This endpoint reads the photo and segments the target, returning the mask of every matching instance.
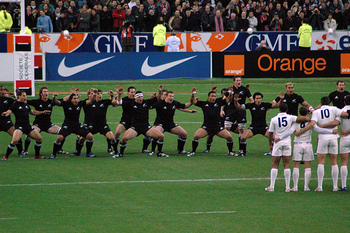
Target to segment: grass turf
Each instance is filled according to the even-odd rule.
[[[300,171],[299,193],[284,193],[283,169],[281,164],[274,194],[265,192],[264,187],[268,186],[271,163],[271,158],[263,155],[268,149],[267,139],[260,135],[248,140],[248,157],[228,157],[225,141],[215,137],[210,154],[203,154],[206,139],[201,139],[196,157],[190,158],[176,153],[177,136],[166,133],[164,151],[169,154],[170,158],[159,158],[141,153],[142,136],[129,141],[124,158],[114,159],[107,153],[106,141],[102,135],[96,135],[93,151],[99,158],[73,157],[60,155],[54,160],[33,160],[34,142],[30,146],[28,158],[18,158],[15,150],[8,161],[0,163],[2,175],[0,185],[1,194],[0,205],[1,232],[186,232],[320,232],[347,231],[349,227],[349,197],[347,192],[332,193],[330,170],[328,158],[325,169],[324,193],[303,192],[303,166]],[[215,85],[219,90],[232,84],[232,79],[193,80],[177,79],[156,81],[92,82],[54,82],[36,83],[37,89],[44,84],[48,86],[50,93],[69,91],[71,86],[79,87],[82,91],[94,86],[106,91],[114,88],[119,82],[125,89],[131,85],[146,92],[155,92],[160,83],[164,83],[164,88],[175,92],[175,99],[184,102],[188,101],[191,87],[196,86],[198,95],[202,100],[206,100],[206,93]],[[314,107],[318,105],[320,98],[335,90],[336,79],[244,79],[242,83],[249,84],[252,94],[257,91],[264,93],[264,101],[269,102],[277,96],[279,92],[285,88],[285,83],[291,81],[295,83],[295,92],[301,95]],[[200,109],[194,106],[190,108],[200,110],[195,115],[178,111],[175,115],[175,122],[179,123],[188,133],[188,138],[185,148],[190,151],[192,137],[201,124],[203,117]],[[120,119],[121,108],[109,108],[108,121],[113,133]],[[51,153],[55,135],[43,134],[44,140],[41,152],[47,156]],[[4,155],[7,146],[11,139],[6,133],[2,132],[0,139],[0,155]],[[63,112],[61,107],[54,107],[52,122],[60,124],[63,120]],[[75,136],[71,135],[67,139],[63,149],[73,153],[75,145]],[[316,160],[312,165],[312,178],[309,188],[314,189],[316,185]],[[278,113],[277,109],[268,111],[268,120]],[[154,109],[150,114],[151,125],[155,117]],[[237,135],[234,135],[235,147],[238,147]],[[314,149],[317,135],[313,134]],[[2,83],[9,88],[11,83]]]

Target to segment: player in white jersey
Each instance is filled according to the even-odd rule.
[[[293,155],[292,160],[294,161],[293,176],[292,174],[294,187],[290,191],[298,191],[299,170],[301,161],[304,161],[304,166],[305,170],[304,175],[305,178],[304,191],[310,191],[309,184],[311,177],[311,163],[314,159],[314,156],[311,139],[312,130],[311,129],[298,136],[295,136],[294,140],[294,144]],[[291,129],[283,134],[280,138],[275,137],[275,143],[289,136],[296,130],[300,130],[306,126],[307,126],[308,122],[302,122],[300,123],[294,123]],[[315,125],[313,128],[316,132],[326,134],[336,133],[339,131],[319,127]],[[302,107],[298,110],[301,116],[307,116],[308,111],[306,107]]]
[[[318,136],[317,155],[318,161],[317,174],[318,182],[318,186],[314,191],[323,191],[322,187],[324,175],[324,167],[326,156],[328,153],[330,157],[332,179],[333,181],[333,191],[338,191],[339,189],[337,184],[338,180],[339,172],[337,163],[338,145],[337,138],[340,136],[337,134],[321,134]],[[347,117],[350,115],[347,113],[342,111],[334,106],[330,106],[330,101],[329,97],[321,97],[321,107],[313,112],[311,120],[309,124],[304,128],[299,131],[296,131],[294,135],[298,136],[303,133],[310,129],[317,124],[320,126],[333,122],[337,117]],[[332,130],[336,129],[336,127],[333,127]]]
[[[290,185],[290,166],[291,146],[291,142],[290,135],[274,144],[272,152],[272,166],[270,176],[270,186],[265,188],[266,191],[273,192],[278,172],[278,167],[282,156],[284,168],[285,185],[286,185],[285,192],[291,192]],[[269,135],[270,139],[279,138],[291,128],[293,123],[307,120],[307,117],[302,117],[298,118],[297,116],[290,115],[286,113],[288,110],[288,105],[284,103],[280,105],[280,112],[274,117],[270,120]]]

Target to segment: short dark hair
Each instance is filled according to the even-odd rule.
[[[136,93],[134,94],[142,93],[142,91],[136,91]]]
[[[174,94],[174,92],[172,91],[167,91],[167,95],[166,93],[167,97],[169,94]]]
[[[256,96],[260,95],[261,97],[262,98],[263,98],[263,94],[260,92],[256,92],[253,94],[253,98],[254,100]]]
[[[127,90],[128,92],[132,89],[135,89],[136,91],[136,88],[132,86],[131,86],[130,87],[129,86]]]
[[[208,96],[209,98],[210,94],[214,93],[215,94],[217,93],[214,91],[210,91],[209,93],[208,91]]]
[[[330,98],[327,96],[323,97],[321,99],[321,105],[329,105],[330,103]]]
[[[301,116],[306,116],[308,112],[308,109],[306,107],[302,106],[301,108],[300,106],[299,112]]]
[[[288,105],[286,103],[282,103],[279,108],[280,112],[287,112],[288,110]]]
[[[223,88],[222,90],[221,88],[221,94],[228,91],[228,89],[227,88]]]
[[[338,80],[337,82],[337,86],[339,83],[345,83],[345,81],[343,80]]]
[[[241,78],[241,76],[239,75],[237,75],[233,77],[233,81],[235,81],[236,78]]]

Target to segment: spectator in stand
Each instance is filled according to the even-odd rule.
[[[215,32],[224,32],[224,26],[226,23],[226,22],[224,17],[222,17],[222,13],[221,10],[216,10],[216,13],[214,19],[215,28]]]
[[[342,13],[345,18],[344,25],[344,29],[350,29],[349,27],[350,23],[350,6],[349,2],[345,2],[344,4],[344,8]]]
[[[310,26],[312,26],[312,29],[315,30],[323,30],[323,21],[324,19],[317,7],[315,7],[315,8],[312,12],[310,17],[308,18]]]
[[[70,0],[70,5],[72,8],[74,12],[74,13],[78,13],[78,9],[76,5],[74,0],[72,0],[71,2]]]
[[[118,32],[121,26],[123,21],[125,18],[125,13],[120,3],[117,4],[117,9],[113,11],[112,16],[114,20],[113,27],[113,32]]]
[[[157,25],[153,28],[153,35],[154,39],[153,43],[156,49],[156,52],[164,52],[166,37],[166,28],[163,24],[163,18],[161,17],[159,17],[157,21]]]
[[[115,0],[113,0],[111,3],[110,8],[109,6],[109,10],[113,13],[116,9],[117,11],[117,8],[118,2]]]
[[[342,4],[343,4],[342,2],[337,0],[332,0],[334,1],[329,1],[329,9],[331,13],[334,13],[336,8],[341,9],[342,9]]]
[[[82,10],[83,11],[79,14],[78,19],[79,24],[78,28],[79,32],[89,32],[90,30],[91,12],[87,11],[89,10],[87,4],[84,4]]]
[[[132,25],[126,18],[123,22],[119,32],[121,34],[121,38],[122,52],[132,52],[132,49],[135,44],[134,38],[133,31],[134,30]],[[128,10],[130,10],[129,8]]]
[[[182,7],[181,6],[181,0],[175,0],[175,1],[172,5],[171,3],[171,7],[170,5],[171,12],[175,12],[176,11],[178,6]]]
[[[164,26],[168,27],[169,20],[171,16],[167,9],[167,8],[164,7],[162,10],[162,12],[160,12],[159,16],[162,16],[164,20]]]
[[[198,5],[193,5],[192,8],[192,15],[195,21],[195,23],[196,27],[195,27],[194,31],[201,31],[201,14],[198,9]]]
[[[15,8],[17,9],[14,9],[12,16],[13,23],[11,28],[11,32],[18,32],[20,29],[21,28],[20,23],[21,19],[20,21],[21,14],[19,13],[21,13],[19,8]]]
[[[146,23],[145,23],[147,19],[147,15],[145,11],[144,10],[144,6],[142,3],[137,11],[134,12],[135,18],[135,31],[138,32],[145,32],[146,30]]]
[[[278,12],[275,12],[273,18],[270,23],[270,30],[273,31],[281,31],[281,29],[283,25],[283,20],[279,18]]]
[[[203,30],[204,31],[214,31],[214,16],[210,9],[210,6],[206,5],[205,7],[205,11],[202,14],[201,19]]]
[[[37,20],[37,27],[40,33],[41,32],[48,33],[52,33],[53,31],[53,25],[50,17],[45,15],[45,12],[42,10],[40,10],[40,16]]]
[[[155,4],[154,5],[154,0],[146,0],[148,1],[144,2],[144,5],[146,12],[150,12],[148,11],[153,10],[156,15],[157,9],[157,8]]]
[[[266,52],[271,51],[271,48],[270,47],[266,45],[266,41],[265,40],[261,40],[260,45],[257,47],[256,47],[255,51],[262,52]]]
[[[249,21],[246,16],[246,12],[243,11],[241,14],[241,19],[240,17],[237,21],[238,29],[240,31],[247,31],[247,30],[249,27]]]
[[[98,32],[102,31],[100,29],[100,15],[98,14],[97,13],[96,9],[92,9],[91,11],[91,15],[90,30],[92,32]]]
[[[107,6],[105,5],[102,10],[102,11],[100,15],[100,26],[101,32],[111,32],[112,30],[113,20],[111,11],[109,11]]]
[[[170,6],[169,2],[165,0],[160,0],[162,1],[158,1],[156,5],[158,10],[158,14],[160,14],[164,8],[166,8],[168,12],[170,10]]]
[[[235,8],[233,3],[231,1],[226,8],[225,14],[227,19],[229,19],[232,13],[235,13],[237,17],[238,13],[237,10]]]
[[[136,0],[132,0],[128,3],[129,9],[132,9],[135,5],[136,7]]]
[[[37,9],[38,9],[38,7],[35,0],[31,0],[30,2],[30,6],[32,10]]]
[[[171,31],[175,30],[176,31],[180,31],[181,29],[181,24],[182,16],[181,18],[179,10],[176,10],[174,14],[174,16],[172,16],[169,20],[168,26]]]
[[[67,18],[66,17],[64,12],[59,13],[61,14],[60,18],[56,21],[56,28],[58,32],[63,32],[64,30],[68,30],[69,23]]]
[[[248,22],[249,20],[249,28],[252,28],[254,32],[257,31],[258,20],[257,19],[254,15],[254,12],[253,11],[249,11]]]
[[[26,8],[25,21],[25,25],[29,27],[31,29],[37,25],[35,24],[34,23],[34,18],[32,13],[32,9],[29,4]]]
[[[270,21],[268,14],[266,10],[262,10],[261,17],[260,15],[258,26],[258,31],[269,31],[269,27]]]
[[[135,20],[135,18],[133,14],[132,15],[132,11],[131,9],[127,9],[126,12],[125,20],[132,25],[132,29],[134,30]]]
[[[226,31],[237,31],[237,24],[236,15],[235,13],[231,13],[231,17],[230,18],[227,22]]]
[[[337,29],[340,30],[347,29],[347,20],[344,16],[340,11],[339,8],[335,8],[335,10],[333,14],[332,15],[333,19],[336,21],[337,25]]]
[[[77,22],[77,17],[78,15],[75,11],[74,13],[74,8],[71,6],[69,6],[67,12],[66,16],[68,21],[68,25],[73,24],[75,27]]]
[[[334,32],[337,28],[337,24],[336,20],[333,19],[332,14],[331,12],[328,16],[328,17],[324,22],[324,28],[326,31],[327,32]]]
[[[48,0],[44,0],[44,2],[39,6],[40,10],[43,10],[44,9],[44,5],[47,4],[48,6],[48,11],[49,9],[51,13],[54,13],[55,12],[55,8],[54,5],[50,4],[50,1]],[[47,13],[46,11],[45,13]]]
[[[218,10],[222,11],[221,12],[222,15],[225,11],[226,10],[223,6],[222,2],[220,1],[218,1],[215,8],[215,11]]]
[[[181,20],[181,31],[185,31],[183,32],[190,31],[188,32],[194,31],[195,27],[196,27],[196,23],[194,18],[192,17],[191,10],[189,7],[186,11],[185,15]]]
[[[284,31],[296,31],[299,26],[298,23],[297,18],[295,16],[293,11],[292,10],[288,10],[287,13],[287,17],[284,19],[282,29]]]
[[[60,12],[62,12],[66,13],[67,9],[66,6],[65,8],[62,0],[58,0],[60,1],[57,1],[57,7],[59,8]]]
[[[10,32],[10,30],[13,24],[13,21],[11,15],[7,12],[6,7],[5,5],[1,5],[0,10],[0,32]]]
[[[154,10],[151,9],[147,15],[146,16],[146,22],[145,20],[146,26],[146,32],[152,32],[154,27],[157,25],[157,17]]]
[[[50,8],[49,10],[49,5],[45,3],[43,6],[43,9],[42,9],[45,13],[45,15],[50,17],[52,21],[52,23],[55,19],[55,14],[51,12]]]

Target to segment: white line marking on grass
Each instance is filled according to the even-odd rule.
[[[184,182],[182,183],[189,182],[212,182],[233,181],[251,181],[268,180],[271,178],[268,177],[264,178],[238,178],[216,179],[205,179],[183,180],[145,180],[123,181],[98,181],[92,182],[94,181],[82,182],[71,182],[49,183],[45,183],[13,184],[0,184],[0,187],[13,187],[34,186],[53,186],[74,185],[90,185],[111,184],[123,184],[156,183],[179,183]],[[329,180],[332,178],[324,178],[324,180]],[[281,179],[285,179],[283,178],[277,178],[278,180]],[[312,178],[310,179],[314,180],[317,178]]]
[[[2,220],[14,220],[19,219],[14,217],[12,218],[0,218],[0,222]]]
[[[189,215],[204,214],[228,214],[237,212],[235,211],[209,211],[207,212],[185,212],[179,213],[177,214]]]

